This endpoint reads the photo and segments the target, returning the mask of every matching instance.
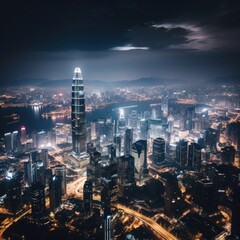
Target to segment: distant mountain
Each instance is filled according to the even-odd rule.
[[[220,77],[216,78],[211,81],[210,82],[210,83],[217,84],[240,84],[240,76],[223,76],[225,77]]]
[[[161,79],[157,78],[153,78],[149,77],[150,78],[143,78],[132,80],[124,80],[111,82],[110,85],[116,87],[126,87],[143,86],[154,86],[161,85],[165,84],[166,80]]]

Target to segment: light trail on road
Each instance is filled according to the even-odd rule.
[[[156,235],[162,239],[167,240],[177,240],[177,238],[170,233],[158,224],[152,219],[136,211],[124,206],[120,204],[115,204],[112,206],[114,206],[118,209],[120,209],[124,211],[124,212],[137,218],[143,222],[147,225],[153,230]]]

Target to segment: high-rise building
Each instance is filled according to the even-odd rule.
[[[112,144],[109,146],[109,148],[108,153],[109,151],[109,157],[110,161],[113,161],[116,157],[116,146]]]
[[[12,150],[14,153],[18,152],[20,144],[20,140],[19,136],[18,131],[14,131],[13,133],[12,131]]]
[[[118,169],[119,187],[119,195],[122,196],[127,195],[131,195],[135,185],[135,174],[134,157],[130,155],[128,156],[121,156],[118,161]]]
[[[148,121],[145,119],[141,119],[140,122],[140,138],[144,140],[146,140],[148,136]]]
[[[132,149],[132,156],[134,157],[135,161],[135,169],[137,174],[141,177],[146,174],[148,173],[147,164],[147,140],[139,140],[134,143],[133,142]]]
[[[188,130],[192,130],[194,126],[193,123],[194,123],[193,121],[195,118],[195,107],[190,107],[186,109],[186,129]]]
[[[165,125],[161,119],[150,119],[149,122],[149,128],[148,135],[149,137],[154,139],[160,137],[164,138],[165,136],[166,130],[168,130],[163,128],[165,128],[164,124]]]
[[[30,152],[30,158],[32,162],[32,163],[36,163],[38,159],[39,155],[37,150],[33,150],[31,151]]]
[[[18,131],[15,131],[11,133],[6,133],[4,134],[5,146],[6,152],[7,154],[16,153],[20,150],[20,137],[18,133]]]
[[[46,145],[46,136],[47,136],[45,131],[41,131],[37,133],[37,138],[36,136],[37,143],[37,147],[40,148],[44,148]]]
[[[187,158],[188,146],[188,142],[184,141],[185,140],[180,140],[177,145],[176,148],[176,162],[181,166],[179,167],[183,167],[186,166],[187,162]]]
[[[91,180],[89,181],[85,181],[83,189],[83,201],[84,209],[86,217],[89,217],[91,215],[92,211],[93,199],[93,195],[92,182]]]
[[[178,185],[178,181],[176,176],[169,173],[169,174],[166,175],[166,187],[164,199],[164,210],[167,216],[172,217],[176,217],[180,215],[182,210],[182,197],[181,192]]]
[[[157,166],[160,166],[165,160],[165,142],[163,138],[157,138],[153,140],[153,149],[152,156],[153,164]]]
[[[71,106],[72,114],[72,138],[73,154],[77,156],[77,157],[86,152],[86,126],[85,111],[85,107],[84,88],[82,74],[80,68],[75,68],[74,73],[72,85],[72,102]]]
[[[112,122],[112,119],[111,118],[107,118],[106,121],[105,125],[107,126],[105,126],[106,130],[106,142],[110,143],[113,142],[113,134],[114,126]]]
[[[239,152],[240,148],[240,122],[232,122],[228,124],[226,128],[226,135],[229,139],[230,140],[231,140],[233,145],[234,145]]]
[[[103,239],[106,240],[112,240],[113,238],[112,221],[111,223],[112,217],[109,213],[109,215],[104,215],[103,224],[103,230],[104,232],[103,237],[104,235]]]
[[[62,192],[61,177],[54,175],[52,175],[49,179],[49,188],[50,206],[50,210],[51,212],[55,212],[55,210],[59,207],[62,202]]]
[[[196,170],[200,168],[201,164],[201,146],[199,144],[195,143],[191,143],[189,146],[188,153],[188,166],[195,168]]]
[[[34,130],[31,135],[32,141],[33,145],[32,143],[33,148],[37,148],[37,132]]]
[[[108,184],[109,180],[103,179],[102,182],[105,181],[107,182],[100,185],[103,185],[103,188],[101,190],[101,200],[102,208],[104,212],[104,215],[111,215],[111,201],[110,186]]]
[[[135,109],[134,108],[131,112],[130,121],[130,126],[133,130],[134,128],[134,132],[137,128],[137,124],[138,118],[137,110]]]
[[[163,115],[166,116],[168,116],[169,112],[169,101],[167,96],[164,100],[163,98],[162,105]]]
[[[67,170],[65,165],[56,165],[54,169],[54,173],[55,175],[60,177],[61,178],[62,194],[65,195],[67,191],[67,179],[66,174],[67,176]]]
[[[215,151],[216,149],[216,145],[219,140],[219,136],[220,132],[219,131],[212,128],[209,128],[205,130],[204,134],[205,146],[209,146],[210,150],[211,151]]]
[[[114,138],[114,142],[116,147],[116,157],[119,157],[121,154],[121,136],[120,135],[116,135]]]
[[[105,134],[106,136],[106,130],[105,119],[98,119],[97,124],[97,137],[100,142],[102,142],[104,137]]]
[[[112,240],[113,238],[112,220],[111,209],[111,189],[109,184],[109,181],[105,180],[104,179],[104,183],[106,181],[101,192],[101,200],[103,212],[103,239],[106,240]]]
[[[229,185],[228,176],[229,166],[223,165],[209,165],[208,168],[208,175],[209,179],[213,182],[216,188],[217,194],[218,205],[225,205],[226,203],[226,195]]]
[[[124,155],[131,155],[132,153],[132,149],[133,137],[133,133],[132,129],[127,129],[125,132],[124,147]]]
[[[196,182],[196,186],[194,190],[195,190],[194,197],[194,202],[200,207],[201,207],[204,212],[211,213],[215,212],[217,209],[217,189],[212,181],[211,181],[207,179],[201,179]]]
[[[172,115],[169,115],[167,119],[168,123],[168,130],[172,135],[174,128],[174,119]]]
[[[222,163],[228,163],[233,164],[235,159],[235,155],[236,151],[234,147],[232,146],[227,146],[221,149],[221,159]]]
[[[12,134],[10,133],[5,133],[4,135],[5,145],[5,149],[8,155],[9,154],[12,152]]]
[[[124,134],[126,127],[125,113],[123,108],[119,108],[119,113],[118,128],[118,133],[122,135]]]
[[[21,183],[19,175],[16,175],[16,176],[9,180],[8,182],[8,186],[7,195],[5,201],[6,206],[9,211],[14,214],[17,214],[21,209],[21,204],[22,204],[21,200],[22,192],[21,187]]]
[[[20,135],[21,141],[22,145],[24,143],[26,143],[27,139],[26,129],[25,126],[22,126],[20,130],[20,133],[21,137]]]
[[[29,161],[24,162],[24,179],[26,183],[29,187],[32,184],[33,180],[33,176],[32,172],[33,174],[32,167],[32,162],[30,158]]]
[[[232,218],[231,233],[231,237],[234,239],[240,239],[240,200],[239,202],[240,196],[240,184],[236,184],[233,189],[234,194],[233,195],[232,213]]]
[[[151,112],[149,111],[144,111],[143,114],[143,118],[147,120],[150,120],[151,116]]]
[[[49,168],[49,160],[48,153],[48,149],[42,149],[41,152],[40,157],[43,163],[44,170],[45,169]]]
[[[33,222],[37,224],[39,224],[42,218],[44,217],[46,208],[45,203],[45,196],[44,185],[41,183],[36,181],[36,182],[33,183],[31,187],[31,200],[32,214]]]
[[[101,174],[100,169],[101,153],[96,151],[90,154],[90,162],[87,166],[87,179],[88,181],[91,180],[93,184],[94,185],[96,186],[100,184],[100,178]]]
[[[48,131],[47,134],[47,145],[54,146],[56,145],[56,135],[55,131]]]
[[[211,156],[211,152],[209,146],[205,147],[207,148],[202,148],[201,151],[201,162],[210,162]]]
[[[91,122],[90,124],[91,128],[90,126],[91,132],[91,140],[96,140],[97,136],[96,129],[96,122]]]

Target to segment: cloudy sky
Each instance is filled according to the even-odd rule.
[[[233,78],[238,81],[240,74],[240,5],[239,1],[228,0],[224,1],[218,0],[165,1],[157,0],[123,0],[119,1],[109,0],[80,0],[56,1],[52,0],[32,1],[21,1],[8,0],[1,1],[0,12],[0,26],[1,30],[0,41],[0,80],[2,84],[22,81],[22,79],[45,78],[50,80],[71,78],[73,70],[76,66],[80,66],[85,79],[110,81],[135,79],[143,77],[152,77],[168,79],[178,79],[185,82],[195,82],[211,81],[218,78]]]

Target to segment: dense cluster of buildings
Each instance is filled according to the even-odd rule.
[[[207,103],[202,104],[175,97],[163,96],[159,103],[148,105],[148,109],[142,111],[137,105],[123,106],[112,110],[112,113],[90,122],[86,122],[85,95],[82,74],[80,68],[75,68],[72,85],[71,124],[59,123],[53,130],[37,132],[27,135],[25,127],[21,127],[20,131],[5,133],[4,138],[5,153],[9,160],[3,180],[8,182],[5,194],[1,199],[6,209],[12,214],[18,216],[23,210],[24,204],[31,204],[31,216],[30,221],[37,226],[47,226],[57,220],[60,227],[64,215],[66,224],[75,226],[77,218],[81,222],[99,219],[91,233],[106,240],[116,238],[134,236],[126,232],[118,233],[116,221],[118,204],[122,204],[131,209],[135,210],[150,218],[156,217],[156,222],[181,239],[192,239],[200,235],[204,239],[240,239],[240,181],[239,159],[240,141],[238,112],[230,117],[225,114],[225,118],[220,110]],[[159,190],[155,190],[151,181],[155,180],[160,185]],[[144,196],[140,193],[146,190],[152,192],[149,196]],[[75,199],[76,195],[83,200],[79,202]],[[199,227],[198,231],[194,230]]]

